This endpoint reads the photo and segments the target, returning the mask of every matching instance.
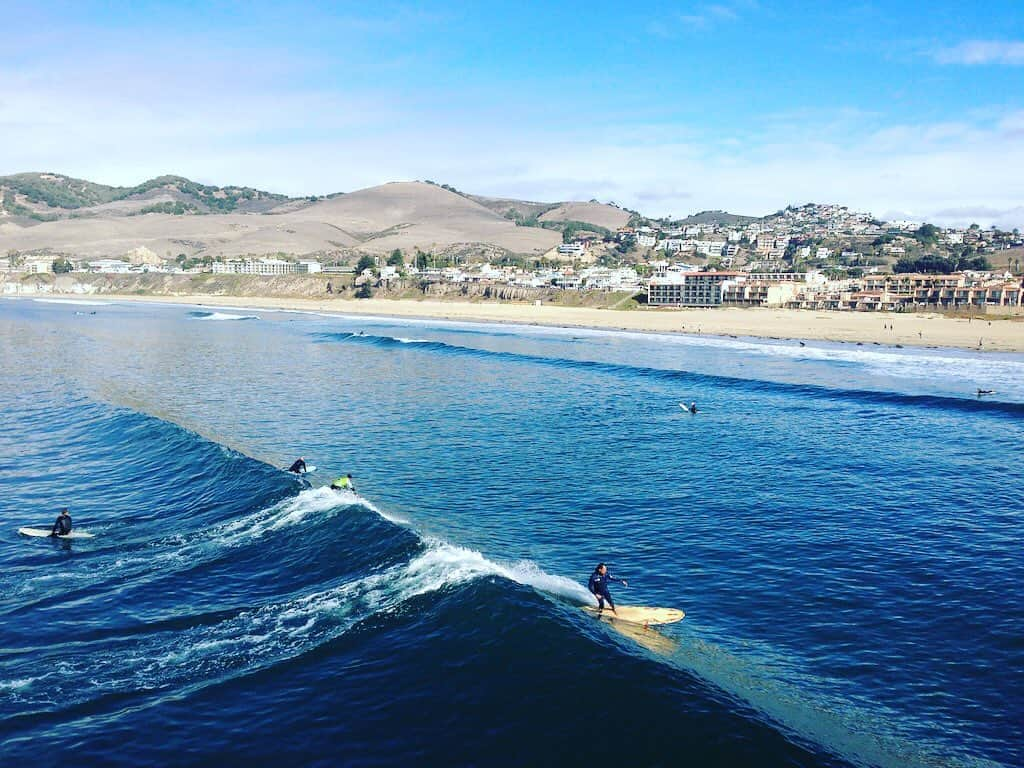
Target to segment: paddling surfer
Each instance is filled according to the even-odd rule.
[[[624,579],[619,579],[614,577],[609,574],[607,566],[603,563],[599,563],[590,577],[588,584],[588,589],[596,598],[598,602],[598,611],[604,610],[604,604],[606,600],[613,613],[617,613],[611,596],[608,587],[608,582],[615,582],[620,583],[624,586],[628,586],[628,582]]]
[[[72,520],[67,508],[62,508],[60,513],[56,519],[51,532],[50,536],[64,536],[69,534],[72,529]]]

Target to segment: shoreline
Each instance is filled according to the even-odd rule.
[[[208,295],[126,295],[105,293],[77,296],[50,295],[46,298],[105,300],[243,308],[311,311],[329,314],[516,324],[549,327],[582,328],[729,337],[747,337],[778,340],[797,340],[924,348],[949,348],[987,352],[1024,352],[1024,322],[1018,320],[978,318],[952,318],[934,314],[857,313],[809,310],[740,308],[625,310],[503,303],[481,303],[391,299],[327,299]]]

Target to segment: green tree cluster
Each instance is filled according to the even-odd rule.
[[[934,254],[925,255],[917,258],[903,257],[893,267],[894,273],[948,274],[963,270],[986,271],[992,268],[987,258],[982,255],[972,254],[969,249],[965,249],[961,254],[947,258]]]
[[[287,200],[286,196],[262,191],[247,187],[218,187],[199,184],[183,177],[168,175],[155,178],[133,187],[113,187],[55,174],[24,173],[0,177],[0,185],[9,191],[21,194],[29,201],[67,210],[71,210],[125,199],[167,186],[173,187],[214,211],[227,212],[236,209],[240,201],[258,199]]]
[[[176,215],[184,215],[187,213],[197,213],[198,209],[194,204],[177,201],[166,201],[141,208],[138,213],[140,214],[157,213]]]
[[[355,273],[358,275],[368,269],[376,271],[376,263],[374,258],[368,255],[362,255],[360,258],[355,267]]]
[[[937,243],[940,232],[939,228],[934,225],[925,223],[914,232],[914,237],[921,243],[927,245],[933,245]]]

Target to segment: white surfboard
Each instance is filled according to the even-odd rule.
[[[51,537],[51,529],[44,529],[27,527],[23,527],[18,529],[19,534],[32,537]],[[55,538],[81,538],[86,539],[95,537],[93,534],[83,531],[72,530],[69,534],[63,535],[59,535]]]
[[[686,614],[681,610],[668,608],[632,606],[619,605],[614,613],[609,607],[602,611],[593,606],[585,606],[581,609],[589,614],[609,621],[651,626],[674,623],[682,620]]]
[[[290,474],[301,476],[302,475],[312,473],[318,468],[314,465],[307,465],[305,472],[291,472],[288,470],[284,470]]]

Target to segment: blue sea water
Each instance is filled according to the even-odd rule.
[[[0,310],[0,765],[751,765],[1008,766],[1024,764],[1024,498],[1021,493],[1024,356],[866,346],[327,316],[305,313],[112,303],[7,300]],[[630,584],[613,590],[619,603],[683,608],[685,621],[644,633],[584,615],[586,578],[599,559]],[[20,525],[49,526],[62,505],[93,539],[56,541],[18,536]],[[320,468],[305,482],[280,471],[300,454]],[[351,470],[359,495],[326,490],[324,484]],[[678,406],[693,399],[701,410],[694,417]]]

